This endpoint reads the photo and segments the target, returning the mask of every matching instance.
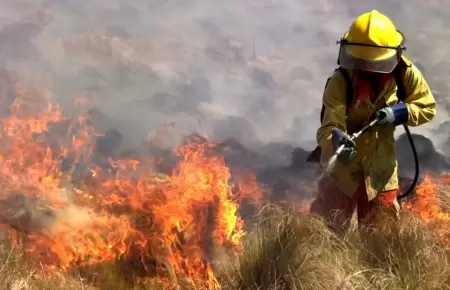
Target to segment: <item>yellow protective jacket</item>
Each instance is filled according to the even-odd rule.
[[[395,141],[394,134],[395,128],[376,126],[365,133],[356,140],[357,156],[351,164],[344,164],[338,161],[333,170],[329,175],[338,189],[350,196],[354,194],[363,179],[365,182],[369,200],[375,198],[380,192],[398,189],[397,162],[395,154]],[[388,82],[373,102],[368,98],[355,109],[349,108],[347,111],[346,98],[346,81],[340,72],[336,71],[331,77],[325,89],[323,97],[324,113],[322,124],[317,132],[317,141],[322,150],[320,163],[322,168],[326,167],[330,158],[334,152],[331,140],[331,131],[336,128],[349,135],[359,130],[370,121],[374,113],[385,105],[394,105],[398,101],[396,93],[397,87],[394,79]],[[403,60],[407,65],[403,80],[406,96],[405,102],[408,110],[408,119],[406,126],[417,126],[431,121],[436,114],[436,102],[428,85],[421,73],[404,55]],[[356,79],[355,73],[348,71],[354,86]]]

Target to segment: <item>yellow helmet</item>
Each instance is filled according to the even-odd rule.
[[[390,73],[399,62],[402,52],[406,48],[403,44],[404,40],[402,33],[397,30],[395,26],[389,18],[376,10],[372,10],[357,17],[351,25],[348,31],[340,41],[341,47],[339,55],[339,65],[345,68],[384,73]]]

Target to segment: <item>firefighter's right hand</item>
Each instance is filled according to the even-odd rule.
[[[356,157],[357,150],[356,149],[356,145],[354,141],[349,139],[349,136],[346,134],[335,128],[332,132],[332,141],[335,152],[340,146],[344,145],[343,149],[337,157],[341,162],[348,163],[352,162]]]

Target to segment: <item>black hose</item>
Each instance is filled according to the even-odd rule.
[[[417,184],[419,178],[419,174],[420,170],[418,157],[415,145],[410,132],[409,128],[405,125],[403,125],[411,147],[414,159],[415,165],[415,175],[412,183],[408,189],[403,193],[397,196],[397,199],[399,202],[403,199],[410,195],[414,190]]]

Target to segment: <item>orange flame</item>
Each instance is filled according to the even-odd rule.
[[[440,201],[445,197],[440,196],[438,186],[450,186],[450,175],[445,174],[439,177],[431,177],[430,175],[426,175],[423,181],[416,188],[416,194],[415,199],[404,204],[404,209],[415,213],[419,215],[423,221],[436,230],[438,234],[442,236],[442,239],[450,245],[450,229],[447,224],[450,220],[450,213],[445,211],[442,206]]]
[[[1,121],[0,139],[3,145],[0,154],[0,183],[3,189],[0,198],[0,204],[17,193],[36,200],[36,205],[31,207],[32,220],[39,221],[39,227],[28,232],[28,251],[42,262],[49,269],[57,267],[64,269],[123,259],[139,260],[147,269],[151,261],[156,261],[158,271],[171,271],[177,275],[186,276],[210,289],[216,284],[211,262],[215,248],[225,249],[231,253],[241,250],[241,239],[244,234],[242,219],[238,215],[238,201],[245,197],[259,198],[261,194],[254,181],[235,187],[230,181],[230,173],[222,158],[210,154],[213,144],[189,143],[178,147],[175,152],[180,160],[170,176],[153,171],[152,160],[118,160],[109,162],[110,169],[99,168],[92,161],[95,134],[84,116],[72,119],[67,129],[68,133],[56,141],[51,138],[50,126],[58,122],[67,122],[58,106],[50,105],[44,109],[31,110],[27,102],[19,97],[12,107],[12,115]],[[87,164],[90,180],[71,180],[77,163]],[[71,159],[71,170],[63,170],[63,159]],[[18,86],[16,93],[25,93]],[[8,226],[10,221],[3,220]]]

